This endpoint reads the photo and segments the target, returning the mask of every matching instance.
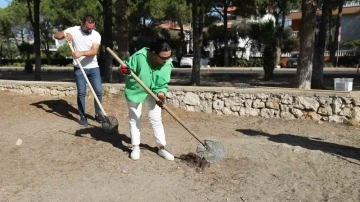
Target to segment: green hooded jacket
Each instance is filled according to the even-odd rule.
[[[168,84],[170,80],[171,70],[172,66],[172,61],[168,60],[165,64],[159,67],[153,68],[148,60],[147,52],[149,49],[145,47],[140,50],[136,52],[125,62],[127,65],[151,91],[156,95],[160,92],[163,92],[166,96],[168,89]],[[126,84],[125,89],[125,96],[128,101],[135,103],[141,103],[144,101],[148,94],[138,82],[130,75],[128,75]]]

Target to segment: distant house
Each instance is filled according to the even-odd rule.
[[[342,17],[341,22],[341,41],[350,41],[358,39],[360,39],[360,2],[348,2],[343,5]],[[291,27],[293,31],[293,36],[298,36],[298,35],[300,28],[300,24],[302,15],[301,11],[293,11],[287,16],[288,22],[287,22]],[[335,16],[338,14],[338,9],[332,11],[332,15]],[[321,16],[322,11],[318,9],[317,14],[317,16]],[[332,35],[334,35],[335,31],[335,29],[331,30]],[[342,47],[339,48],[342,49]]]
[[[173,21],[168,21],[164,22],[158,25],[159,28],[172,30],[175,31],[180,31],[181,29],[178,23]],[[190,29],[190,25],[184,25],[183,28],[184,31],[189,31]]]

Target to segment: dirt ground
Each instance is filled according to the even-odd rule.
[[[77,123],[76,97],[56,97],[32,95],[22,95],[0,90],[0,201],[28,201],[83,201],[184,201],[204,202],[213,201],[260,202],[299,201],[305,202],[324,201],[360,201],[360,127],[331,123],[319,123],[311,121],[270,119],[258,117],[239,117],[187,112],[173,108],[175,114],[203,139],[214,139],[220,141],[226,149],[225,159],[202,170],[189,162],[178,159],[182,155],[195,152],[198,142],[167,113],[163,112],[164,125],[167,136],[168,148],[177,158],[173,161],[166,161],[156,154],[155,142],[147,117],[143,116],[141,155],[140,160],[134,161],[129,158],[129,149],[130,143],[126,104],[123,96],[105,96],[103,105],[108,115],[117,117],[120,126],[117,134],[106,134],[94,120],[92,96],[87,97],[87,111],[90,125],[85,129]]]

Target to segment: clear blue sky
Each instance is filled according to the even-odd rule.
[[[3,8],[8,6],[9,3],[10,5],[11,0],[0,0],[0,8]]]

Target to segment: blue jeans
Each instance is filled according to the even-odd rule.
[[[84,77],[80,68],[74,67],[75,78],[76,82],[77,90],[77,100],[79,115],[81,116],[85,116],[85,107],[86,85],[87,83]],[[84,69],[85,73],[87,76],[94,90],[96,95],[100,102],[102,102],[102,88],[101,77],[99,67],[95,68]],[[95,114],[101,114],[101,110],[95,99],[94,98]]]

